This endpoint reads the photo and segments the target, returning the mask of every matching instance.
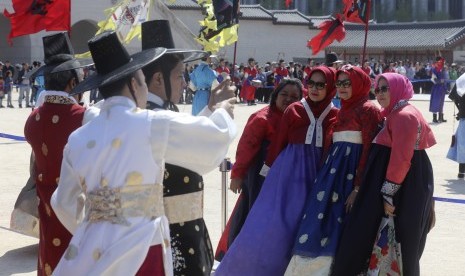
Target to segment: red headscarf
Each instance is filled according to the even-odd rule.
[[[375,86],[378,87],[378,83],[380,78],[384,78],[388,82],[390,97],[390,102],[388,108],[381,108],[381,116],[385,117],[389,115],[395,105],[401,100],[408,100],[412,98],[414,92],[413,87],[410,81],[404,76],[400,74],[396,73],[384,73],[377,76],[375,82]]]
[[[326,66],[319,66],[312,68],[309,78],[311,77],[313,73],[318,72],[322,73],[325,77],[326,84],[326,90],[327,92],[325,97],[322,101],[318,102],[314,102],[310,100],[308,95],[306,99],[315,117],[318,118],[324,110],[330,103],[334,97],[336,93],[335,80],[335,70]]]
[[[358,105],[359,103],[367,100],[371,87],[371,80],[369,76],[359,67],[350,65],[344,65],[337,71],[336,76],[336,80],[339,74],[344,73],[348,75],[351,82],[352,89],[352,93],[351,97],[347,100],[341,99],[341,109],[339,114],[342,114],[346,110],[350,109]]]

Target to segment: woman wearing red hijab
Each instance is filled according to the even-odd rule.
[[[289,261],[295,233],[297,230],[308,191],[314,181],[324,150],[330,142],[330,131],[336,119],[337,110],[332,106],[331,101],[335,94],[334,77],[334,71],[326,67],[318,67],[313,69],[308,83],[309,95],[300,101],[290,105],[284,113],[277,131],[277,137],[273,140],[267,157],[268,163],[274,161],[273,165],[268,172],[259,195],[244,224],[239,234],[227,252],[215,273],[216,276],[226,275],[231,276],[256,275],[279,276],[283,275]]]
[[[402,265],[403,271],[397,263],[390,263],[388,267],[383,267],[392,271],[381,270],[379,275],[420,275],[419,260],[423,251],[432,216],[433,173],[431,164],[425,150],[436,143],[433,133],[419,110],[407,102],[413,96],[413,87],[409,80],[400,74],[392,73],[385,73],[377,76],[375,94],[382,108],[382,114],[386,119],[384,126],[375,138],[373,144],[367,164],[364,181],[357,200],[345,226],[340,245],[337,253],[333,270],[333,275],[357,275],[366,273],[379,227],[383,217],[394,217],[395,238],[401,245]],[[376,256],[371,258],[370,269],[379,266]],[[387,243],[382,247],[385,251],[384,256],[389,251]]]
[[[357,195],[372,139],[375,137],[382,119],[379,109],[368,99],[371,86],[371,81],[369,77],[361,68],[345,65],[338,70],[336,76],[336,85],[341,102],[341,109],[338,114],[336,124],[333,130],[331,147],[327,158],[322,168],[318,173],[315,181],[309,194],[294,245],[294,254],[285,275],[329,275],[332,261],[336,251],[346,213],[350,211]]]

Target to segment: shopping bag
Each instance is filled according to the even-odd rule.
[[[370,276],[383,276],[387,275],[394,276],[402,276],[402,266],[401,245],[396,241],[395,232],[394,221],[393,217],[383,217],[377,235],[372,252],[367,273]]]

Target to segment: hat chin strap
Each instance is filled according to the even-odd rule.
[[[133,89],[131,85],[131,79],[132,79],[131,77],[128,81],[128,84],[127,84],[131,95],[133,98],[135,102],[137,107],[138,107],[138,103],[137,99],[135,95],[135,91]]]
[[[179,112],[179,110],[177,106],[172,102],[171,97],[171,89],[170,76],[171,72],[168,70],[164,68],[162,68],[163,78],[165,90],[165,94],[167,99],[164,103],[163,106],[164,108],[172,111]]]

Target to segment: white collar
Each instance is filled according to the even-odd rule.
[[[101,107],[101,110],[105,110],[117,105],[124,106],[131,108],[135,108],[136,106],[135,102],[131,99],[125,96],[112,96],[114,97],[106,98]]]
[[[150,92],[149,92],[147,97],[147,101],[148,101],[152,102],[160,106],[163,106],[164,104],[164,100],[160,97],[159,96],[154,94]]]

